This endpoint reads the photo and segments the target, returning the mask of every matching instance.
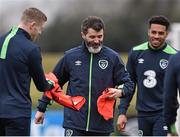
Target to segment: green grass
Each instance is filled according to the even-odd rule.
[[[45,72],[46,73],[47,73],[53,70],[55,66],[59,60],[63,55],[62,53],[47,53],[42,55],[43,57],[43,65]],[[31,83],[31,96],[32,100],[33,108],[36,108],[38,100],[42,95],[43,93],[38,91],[35,87],[34,83],[32,81]],[[134,115],[135,115],[135,108],[134,110],[135,106],[135,97],[134,97],[129,108],[128,113],[129,116]],[[60,109],[63,107],[57,104],[58,103],[53,103],[53,105],[48,108],[51,109]],[[127,61],[127,54],[125,53],[120,53],[121,57],[125,64]],[[119,101],[117,101],[117,104],[119,104]],[[67,87],[63,88],[66,89],[66,88]]]

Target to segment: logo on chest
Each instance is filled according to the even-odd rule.
[[[106,69],[108,65],[108,61],[106,60],[99,60],[98,64],[101,69]]]
[[[143,58],[139,58],[141,59],[138,59],[138,63],[143,64],[144,63],[144,59]]]
[[[75,66],[81,66],[82,65],[82,61],[78,60],[76,61],[75,62]]]
[[[163,69],[165,69],[168,65],[168,60],[164,59],[161,59],[159,63],[160,67]]]

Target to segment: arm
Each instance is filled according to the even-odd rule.
[[[174,125],[176,120],[177,112],[178,107],[179,107],[177,99],[177,90],[180,86],[179,84],[180,82],[180,70],[179,72],[180,67],[180,63],[178,61],[179,59],[177,55],[173,56],[169,59],[169,64],[165,74],[164,87],[164,115],[165,121],[168,127],[169,133],[171,133],[176,132],[172,130],[174,129],[175,131],[175,127]]]
[[[52,87],[46,80],[44,73],[44,71],[42,65],[42,59],[40,51],[41,50],[37,47],[38,48],[33,49],[30,54],[29,57],[29,66],[30,74],[35,84],[36,88],[40,91],[45,91],[51,89]]]
[[[53,72],[57,78],[59,83],[61,87],[66,83],[69,77],[67,77],[68,75],[65,70],[66,70],[65,64],[64,60],[65,62],[65,58],[63,57],[58,63],[55,68]],[[36,119],[35,123],[39,124],[42,123],[42,122],[44,118],[44,114],[46,110],[48,105],[49,105],[51,100],[44,95],[43,95],[41,99],[39,99],[37,108],[38,110],[35,117]]]
[[[118,130],[123,131],[124,131],[126,124],[127,120],[126,113],[128,109],[128,108],[133,96],[134,96],[135,90],[135,86],[134,86],[131,94],[129,94],[129,96],[124,97],[126,98],[121,98],[120,103],[120,105],[118,107],[119,111],[119,115],[117,123]],[[130,77],[134,84],[136,83],[136,76],[135,69],[136,71],[135,66],[135,64],[133,59],[132,50],[129,54],[127,64],[127,70],[129,73]]]
[[[119,89],[123,91],[122,97],[126,97],[131,95],[133,91],[134,87],[134,83],[132,82],[129,74],[124,65],[123,60],[122,62],[121,58],[117,57],[116,60],[114,68],[114,78],[115,84],[117,87]]]

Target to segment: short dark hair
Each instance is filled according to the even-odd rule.
[[[152,16],[149,20],[149,29],[151,26],[151,24],[159,24],[165,26],[166,26],[166,30],[168,30],[170,25],[170,23],[167,17],[166,17],[162,15],[157,15],[159,16]]]
[[[103,21],[100,17],[94,16],[88,16],[88,17],[84,19],[81,25],[81,33],[82,31],[85,35],[90,27],[91,28],[97,31],[98,33],[102,28],[104,30],[105,29],[105,25]]]

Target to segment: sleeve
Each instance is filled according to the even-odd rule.
[[[60,86],[61,86],[61,89],[65,83],[69,80],[69,74],[67,72],[67,67],[65,61],[65,55],[63,58],[59,60],[59,61],[55,67],[53,71],[53,72],[57,78]],[[37,107],[38,111],[43,112],[45,112],[47,108],[47,106],[51,103],[50,100],[51,99],[49,99],[45,96],[43,95],[41,99],[38,100],[38,105]]]
[[[41,50],[37,47],[38,48],[33,49],[30,54],[29,57],[29,66],[30,74],[35,84],[36,88],[40,91],[45,91],[51,89],[51,85],[49,85],[49,84],[46,80],[44,73],[44,71],[42,65],[42,59],[40,51]]]
[[[174,55],[169,59],[169,63],[165,74],[164,87],[164,107],[163,112],[165,120],[166,123],[169,128],[171,124],[175,123],[177,114],[177,110],[179,106],[177,98],[177,90],[180,86],[180,70],[179,72],[180,67],[180,63],[177,61],[180,59],[176,58],[176,55]]]
[[[53,72],[56,76],[58,80],[59,84],[61,87],[62,89],[63,87],[63,86],[68,80],[69,82],[69,77],[68,68],[66,64],[68,64],[66,62],[67,58],[66,60],[66,54],[57,64],[54,69]]]
[[[120,101],[120,105],[118,106],[119,112],[119,114],[126,114],[130,103],[132,99],[133,95],[134,97],[135,90],[136,80],[136,76],[135,69],[136,71],[135,67],[135,63],[133,59],[134,59],[133,53],[132,49],[129,53],[128,58],[127,64],[126,66],[128,73],[129,71],[130,79],[133,81],[134,85],[131,90],[131,94],[130,94],[124,98],[123,97]]]

